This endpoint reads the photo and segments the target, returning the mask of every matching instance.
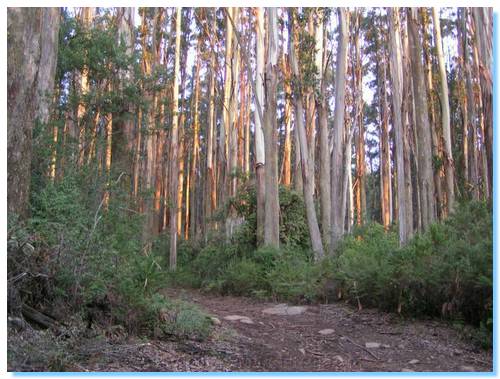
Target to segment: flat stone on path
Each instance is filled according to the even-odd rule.
[[[278,305],[264,309],[262,312],[267,314],[278,315],[298,315],[304,313],[307,309],[307,307],[303,306],[290,306],[286,304],[278,304]]]
[[[460,371],[473,372],[475,372],[476,371],[474,367],[470,366],[460,366]]]
[[[212,316],[211,318],[210,316],[210,319],[212,323],[212,324],[217,325],[221,325],[221,321],[216,317]]]
[[[322,335],[328,335],[334,333],[334,329],[323,329],[318,332],[318,333]]]
[[[249,324],[253,324],[253,322],[250,318],[246,316],[234,315],[230,315],[224,317],[225,320],[234,321],[239,321],[243,323]]]
[[[381,345],[381,343],[375,342],[366,342],[365,345],[366,348],[379,348]]]
[[[419,362],[419,360],[417,359],[413,359],[408,362],[408,363],[413,365],[414,364],[420,363]]]

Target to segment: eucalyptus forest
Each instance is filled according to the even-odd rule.
[[[299,8],[253,7],[185,8],[69,7],[65,8],[7,8],[7,239],[8,371],[26,371],[493,371],[493,8]]]

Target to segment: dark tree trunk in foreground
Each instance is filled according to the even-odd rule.
[[[8,57],[7,77],[8,89],[8,122],[7,141],[8,149],[7,153],[8,165],[7,183],[8,191],[8,212],[18,214],[22,217],[27,217],[31,172],[32,140],[32,131],[37,118],[42,122],[47,123],[49,116],[49,105],[52,98],[50,94],[54,86],[55,69],[57,53],[59,21],[59,12],[57,8],[9,8],[7,29]]]

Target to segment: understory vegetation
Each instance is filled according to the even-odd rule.
[[[68,310],[74,311],[80,323],[87,325],[87,329],[97,328],[104,329],[119,325],[128,333],[148,336],[182,338],[187,337],[204,338],[209,334],[211,323],[209,317],[192,304],[170,299],[158,293],[165,285],[165,252],[155,248],[146,253],[141,245],[142,216],[124,206],[127,202],[119,187],[112,189],[114,196],[107,209],[103,209],[102,202],[98,205],[89,200],[89,177],[68,175],[58,183],[46,183],[42,190],[32,193],[32,218],[23,223],[9,217],[8,235],[9,314],[16,316],[26,316],[22,306],[26,305],[41,310],[55,320],[64,320],[64,313]],[[35,326],[47,328],[44,324]]]
[[[485,202],[462,202],[454,214],[442,223],[435,223],[424,233],[418,234],[403,248],[399,247],[396,226],[386,231],[378,222],[356,228],[342,240],[334,254],[319,262],[314,261],[308,238],[303,201],[300,195],[283,187],[280,189],[281,249],[266,247],[257,249],[255,245],[255,191],[250,186],[231,201],[238,214],[247,220],[229,239],[219,234],[212,235],[206,244],[183,242],[179,248],[180,268],[168,277],[173,285],[190,286],[224,294],[251,296],[298,303],[345,301],[359,307],[373,307],[411,317],[439,317],[453,321],[456,325],[471,324],[479,327],[477,337],[480,343],[487,347],[491,344],[493,278],[492,213]]]

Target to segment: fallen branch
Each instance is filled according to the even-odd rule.
[[[22,314],[26,319],[31,321],[47,329],[56,325],[57,321],[51,318],[29,306],[23,303],[22,306]]]
[[[375,358],[375,359],[380,360],[380,358],[372,352],[366,348],[361,345],[360,345],[352,340],[348,337],[347,336],[343,336],[344,339],[356,346],[365,351]]]

